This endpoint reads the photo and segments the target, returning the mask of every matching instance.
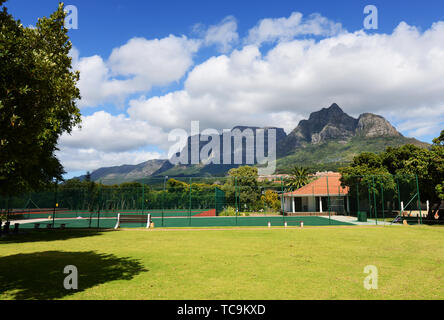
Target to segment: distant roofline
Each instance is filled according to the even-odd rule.
[[[284,196],[291,197],[298,197],[317,196],[321,197],[326,196],[347,196],[349,193],[349,187],[341,187],[340,180],[341,174],[336,172],[319,172],[312,176],[318,177],[306,185],[296,190],[289,192],[284,193]],[[328,177],[332,177],[331,184],[328,184]]]

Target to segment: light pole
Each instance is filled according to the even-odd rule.
[[[53,215],[52,224],[52,228],[54,228],[55,222],[56,207],[58,207],[57,199],[58,183],[58,179],[56,179],[55,184],[54,201]]]
[[[164,225],[164,207],[165,197],[166,185],[166,181],[168,178],[168,176],[164,176],[164,186],[162,200],[162,228]]]

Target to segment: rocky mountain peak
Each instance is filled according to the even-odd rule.
[[[319,111],[311,113],[308,119],[300,121],[298,125],[280,145],[279,152],[281,155],[290,153],[296,148],[309,144],[317,144],[332,140],[344,142],[348,141],[353,137],[358,135],[366,137],[391,136],[402,136],[387,120],[380,116],[374,114],[368,113],[363,114],[357,119],[350,116],[341,109],[338,104],[334,103],[330,107],[324,108]]]
[[[289,140],[293,140],[292,146],[295,147],[305,142],[310,143],[319,143],[331,139],[347,139],[354,135],[358,120],[348,115],[334,102],[330,107],[321,109],[321,110],[310,114],[309,119],[300,121],[299,125],[293,131],[289,136]]]
[[[363,135],[367,137],[386,136],[402,136],[386,119],[381,116],[370,113],[365,113],[359,116],[357,128],[356,130],[357,134]]]
[[[324,125],[328,123],[335,122],[338,120],[346,119],[349,118],[354,119],[349,116],[335,103],[333,103],[330,107],[327,108],[323,108],[319,111],[311,113],[308,120],[302,120],[302,122],[305,121],[316,122],[320,124],[324,124]]]

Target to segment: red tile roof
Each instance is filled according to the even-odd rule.
[[[328,175],[317,177],[315,180],[301,188],[292,192],[288,192],[283,195],[288,196],[307,196],[311,195],[318,196],[325,196],[329,195],[332,196],[345,195],[349,193],[349,187],[342,187],[340,181],[341,175],[338,173],[329,173]],[[327,188],[327,179],[328,181],[328,191]]]

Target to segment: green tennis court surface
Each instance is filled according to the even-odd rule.
[[[107,211],[105,210],[100,212],[100,217],[116,217],[118,213],[125,214],[146,214],[150,213],[154,217],[185,217],[201,215],[206,213],[215,215],[214,209],[194,209],[190,210],[184,209],[167,209],[163,210],[159,209],[153,210],[131,210]],[[91,212],[84,210],[62,210],[58,209],[60,210],[56,210],[55,218],[75,218],[79,217],[86,218],[90,218]],[[14,214],[20,219],[47,219],[50,215],[52,219],[53,210],[43,210],[45,211],[25,212],[18,214]],[[91,215],[95,218],[99,215],[96,212]],[[14,220],[14,215],[12,215],[10,219]]]
[[[340,221],[330,220],[326,217],[313,216],[297,217],[285,217],[273,216],[271,217],[193,217],[195,218],[184,217],[154,218],[152,219],[156,227],[176,228],[185,227],[208,227],[251,226],[268,226],[268,222],[273,226],[284,226],[285,221],[288,226],[298,226],[303,222],[305,226],[351,225],[350,223]],[[54,227],[58,228],[64,223],[66,228],[104,228],[102,229],[114,228],[117,221],[115,217],[99,219],[95,217],[91,219],[87,218],[77,219],[55,219]],[[122,223],[121,228],[139,228],[147,226],[142,223],[132,223],[128,224]],[[43,221],[39,221],[40,227],[45,228],[48,224],[52,225],[53,221],[49,219]],[[29,223],[21,222],[21,228],[34,228],[34,222]]]
[[[317,226],[340,225],[353,225],[348,223],[331,220],[329,221],[328,217],[323,217],[313,216],[311,217],[236,217],[218,217],[186,218],[173,218],[163,219],[163,225],[162,223],[162,219],[156,218],[152,219],[156,226],[161,227],[207,227],[230,226],[267,226],[270,221],[271,226],[283,226],[286,221],[288,226],[299,226],[302,220],[305,226]]]

